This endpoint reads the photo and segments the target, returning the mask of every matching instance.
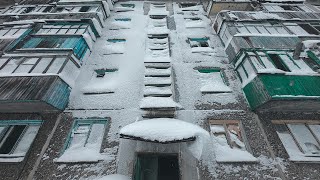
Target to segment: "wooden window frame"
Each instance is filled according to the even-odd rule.
[[[26,127],[20,135],[19,137],[14,144],[14,145],[10,152],[5,154],[0,154],[0,158],[1,158],[5,155],[9,155],[13,154],[13,152],[17,147],[17,146],[22,140],[29,126],[39,126],[39,128],[36,134],[36,135],[32,141],[35,141],[34,140],[38,134],[39,130],[40,129],[42,124],[42,120],[4,120],[0,121],[0,126],[3,127],[9,128],[11,126],[23,125],[26,126]],[[3,144],[4,139],[7,135],[8,131],[4,130],[7,132],[2,132],[0,135],[0,144],[3,145],[2,142]],[[6,159],[15,158],[16,158],[15,156],[9,157],[11,156],[5,156]],[[26,151],[26,153],[27,153],[32,145],[33,142],[31,142],[30,146],[29,147]],[[1,159],[0,161],[1,163]]]
[[[296,124],[305,125],[314,138],[318,143],[320,146],[320,138],[319,140],[310,128],[309,125],[320,125],[320,120],[271,120],[272,124],[277,125],[284,125],[289,133],[290,135],[293,139],[295,143],[295,144],[298,148],[302,154],[306,155],[306,154],[296,138],[295,137],[292,132],[288,126],[289,124],[293,124],[298,125]],[[320,159],[320,155],[318,156],[314,157]]]
[[[93,124],[104,124],[104,131],[102,135],[103,138],[106,132],[106,130],[105,132],[107,126],[109,122],[109,119],[107,118],[105,119],[75,119],[72,125],[72,128],[68,135],[68,136],[62,151],[61,154],[62,155],[70,146],[72,141],[72,137],[74,133],[74,130],[79,126],[77,125],[85,124],[89,124],[90,128],[90,129],[86,138],[86,144],[89,137],[90,137],[91,131]],[[101,143],[100,147],[101,149],[101,145],[102,145]],[[103,143],[103,140],[102,141]]]
[[[241,140],[242,142],[245,146],[245,150],[251,153],[251,151],[247,143],[247,138],[246,140],[245,134],[243,130],[243,128],[240,120],[209,120],[209,125],[211,128],[211,125],[223,125],[225,131],[224,134],[226,135],[226,139],[229,146],[229,147],[233,149],[234,147],[231,143],[230,133],[228,129],[227,125],[234,125],[236,124],[238,126],[241,137]],[[210,129],[210,133],[214,135],[214,134]]]

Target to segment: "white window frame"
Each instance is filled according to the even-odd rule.
[[[65,144],[62,152],[60,158],[56,159],[55,158],[55,162],[97,162],[103,159],[101,155],[101,148],[105,133],[108,121],[108,119],[76,119],[72,125],[72,129],[68,136],[67,140]],[[90,152],[95,154],[100,157],[95,157],[92,159],[85,157],[80,157],[79,154],[74,157],[75,158],[69,159],[68,156],[83,152],[85,151]],[[75,143],[75,138],[78,138],[78,143]],[[79,129],[82,125],[82,127],[87,127],[87,131],[85,128]],[[84,142],[79,143],[79,140]],[[103,132],[97,131],[99,129]],[[83,136],[83,139],[80,137]]]
[[[42,123],[42,121],[40,120],[1,120],[0,123],[0,148],[6,140],[12,131],[14,126],[26,126],[21,133],[9,153],[6,153],[0,154],[0,162],[19,162],[23,161],[25,157],[33,143],[33,142],[37,135],[39,130]]]
[[[247,140],[240,121],[238,120],[209,120],[210,129],[210,133],[213,138],[217,141],[218,145],[216,145],[216,158],[217,162],[221,162],[225,163],[232,162],[257,162],[257,159],[253,156],[249,147],[247,143]],[[235,125],[238,129],[238,133],[237,131],[236,134],[240,134],[241,138],[241,139],[238,138],[236,139],[242,143],[240,146],[238,142],[233,141],[231,136],[233,135],[237,136],[230,131],[234,131],[235,133],[235,129],[229,129],[227,128],[231,125]],[[233,154],[235,154],[242,153],[238,155],[241,157],[231,159],[227,157],[230,152]],[[223,127],[223,131],[215,132],[213,132],[213,126],[216,126],[215,128],[219,129],[218,125],[219,126],[221,131],[221,126]],[[222,137],[218,135],[223,135],[224,133],[225,139],[224,141]],[[223,147],[220,149],[219,151],[219,147]]]
[[[318,126],[316,127],[320,128],[320,121],[318,120],[273,120],[272,122],[276,128],[276,131],[285,149],[289,156],[289,160],[291,161],[298,162],[320,162],[320,132],[316,132],[310,127]],[[313,137],[313,141],[319,143],[312,147],[317,147],[318,151],[314,153],[310,153],[306,152],[306,148],[308,148],[306,145],[302,144],[302,139],[300,138],[305,138],[311,135]],[[298,137],[297,134],[298,134],[297,130],[293,129],[292,125],[296,126],[298,125],[308,131],[302,136],[304,137]],[[315,144],[311,142],[310,142],[310,144]],[[309,140],[311,141],[310,137]]]

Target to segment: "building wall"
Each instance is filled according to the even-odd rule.
[[[0,121],[3,120],[24,120],[28,119],[35,120],[43,120],[43,124],[41,126],[35,139],[23,161],[18,163],[0,163],[1,170],[0,172],[0,176],[5,178],[6,179],[26,179],[26,178],[35,165],[35,163],[39,157],[39,155],[52,129],[53,128],[59,114],[2,114],[4,113],[0,114]]]

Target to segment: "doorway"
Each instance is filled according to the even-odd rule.
[[[139,154],[136,161],[135,167],[134,180],[179,180],[180,178],[179,165],[178,160],[178,156],[175,154]]]

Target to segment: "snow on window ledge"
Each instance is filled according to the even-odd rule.
[[[232,162],[257,162],[258,160],[251,154],[249,152],[238,149],[233,149],[227,146],[218,145],[215,149],[216,161],[219,162],[225,163]]]
[[[19,154],[0,154],[0,163],[3,162],[22,162],[24,159],[25,153],[21,153]]]
[[[54,162],[59,163],[82,163],[80,162],[87,163],[95,163],[101,161],[109,160],[113,160],[114,158],[107,155],[109,154],[105,153],[98,153],[96,149],[92,149],[83,147],[84,148],[71,149],[67,149],[63,154],[63,155],[58,158],[55,159]]]
[[[111,174],[113,175],[109,175],[97,178],[94,180],[130,180],[132,179],[128,177],[123,175],[117,174]]]

